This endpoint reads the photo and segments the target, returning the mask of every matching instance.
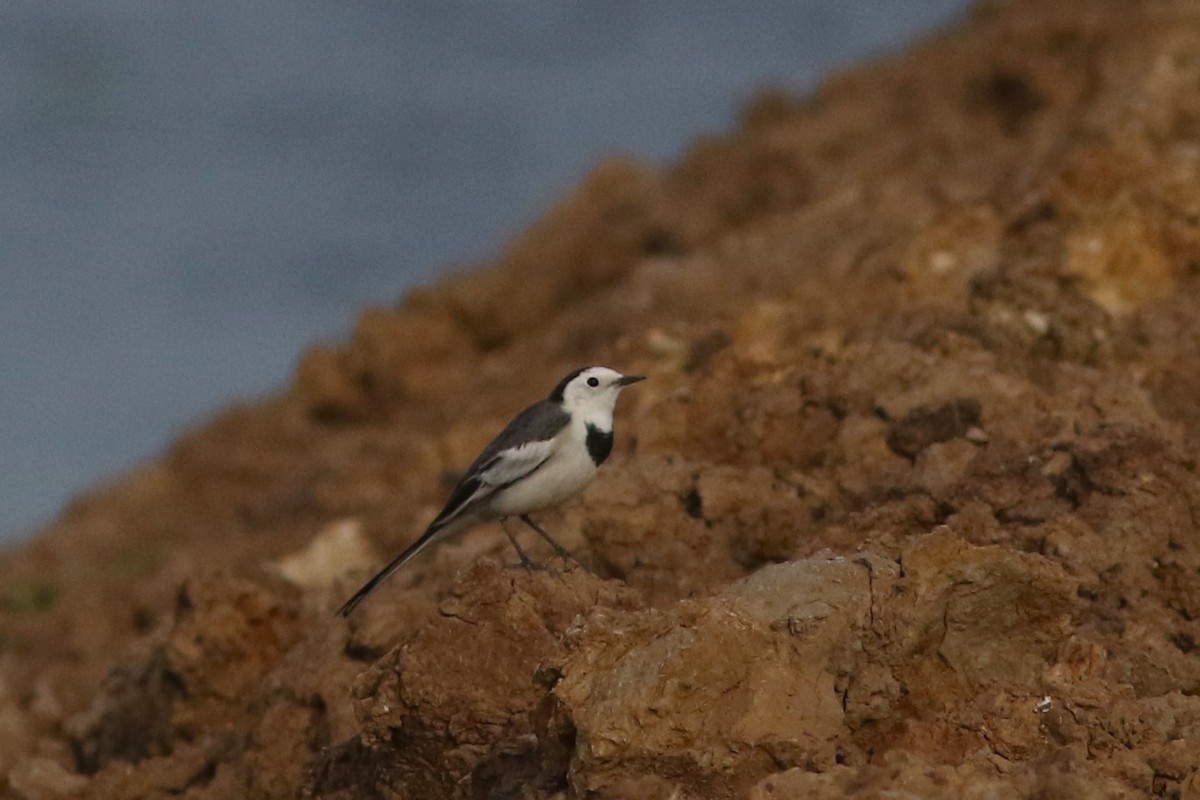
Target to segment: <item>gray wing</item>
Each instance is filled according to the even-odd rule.
[[[527,476],[544,464],[552,454],[553,440],[569,423],[570,417],[559,405],[548,400],[543,400],[519,413],[482,452],[459,482],[445,506],[431,527],[439,527],[447,523],[466,507]]]
[[[566,427],[570,420],[569,415],[557,404],[547,400],[543,400],[527,408],[511,420],[502,432],[489,443],[465,473],[465,477],[469,477],[482,470],[502,452],[524,444],[551,440]]]

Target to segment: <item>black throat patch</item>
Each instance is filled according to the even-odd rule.
[[[586,427],[586,446],[589,454],[596,466],[600,466],[611,453],[614,437],[612,431],[602,431],[590,423]]]

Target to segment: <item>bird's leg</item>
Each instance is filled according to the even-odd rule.
[[[521,565],[528,569],[541,569],[539,565],[527,556],[518,543],[515,537],[509,530],[506,525],[507,516],[499,520],[500,525],[516,551],[520,560]]]
[[[574,562],[590,574],[590,570],[569,551],[558,543],[543,529],[534,522],[527,514],[522,514],[519,518],[541,536],[544,540],[548,542],[558,555],[563,558]]]

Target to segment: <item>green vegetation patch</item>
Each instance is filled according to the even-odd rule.
[[[38,581],[30,581],[17,584],[0,590],[0,607],[8,611],[18,613],[38,613],[50,609],[54,604],[59,594],[59,588],[49,583]]]

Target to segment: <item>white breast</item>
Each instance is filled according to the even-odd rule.
[[[500,516],[515,516],[555,506],[569,499],[581,491],[595,476],[598,470],[587,451],[585,442],[586,430],[581,422],[573,422],[560,438],[550,459],[533,474],[494,496],[489,504],[491,511]]]

